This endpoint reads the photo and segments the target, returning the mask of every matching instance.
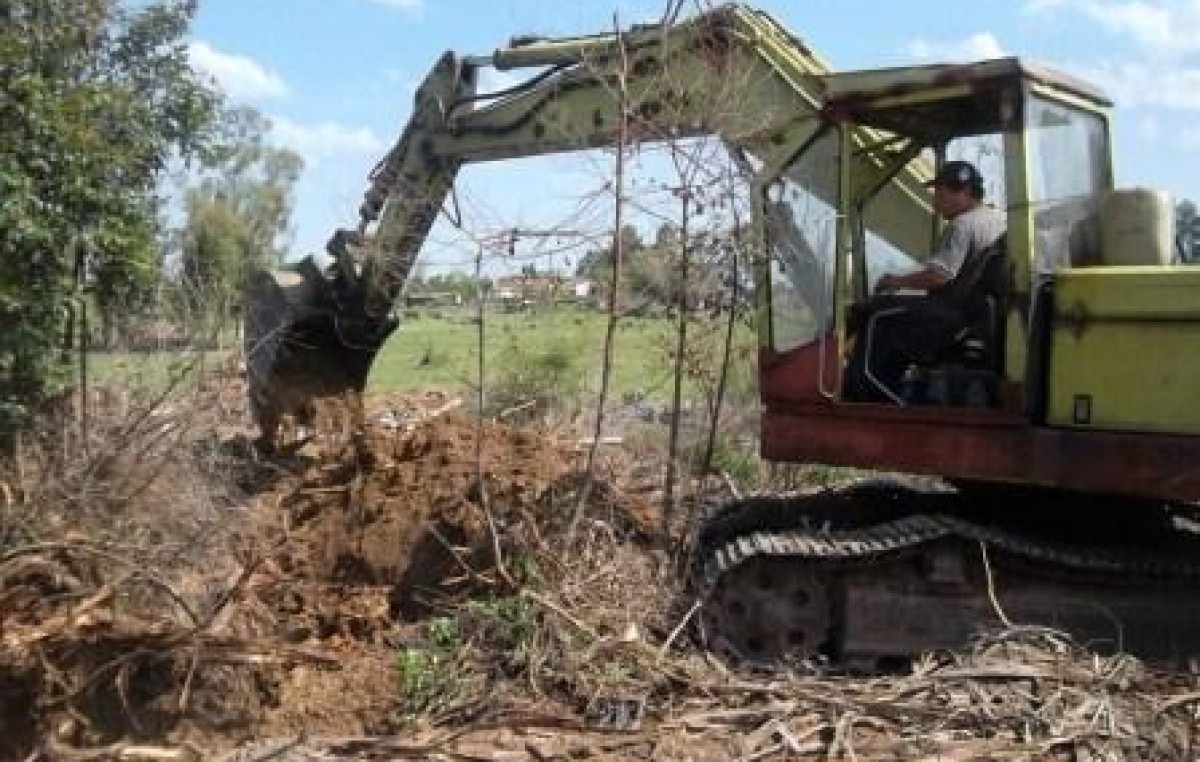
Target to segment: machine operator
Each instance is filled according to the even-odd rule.
[[[905,273],[886,273],[877,280],[874,297],[855,311],[849,328],[858,334],[847,374],[849,398],[858,401],[884,401],[897,398],[905,368],[923,358],[933,357],[953,342],[963,327],[963,312],[941,296],[950,289],[967,260],[995,247],[1006,232],[1006,215],[984,201],[984,179],[971,162],[954,160],[944,163],[932,181],[934,210],[947,221],[933,255],[919,269]],[[925,292],[918,296],[895,293],[904,289]]]

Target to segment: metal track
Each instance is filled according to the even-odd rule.
[[[877,525],[843,530],[831,530],[800,526],[786,531],[754,531],[724,542],[704,554],[701,579],[704,589],[710,589],[723,573],[755,556],[788,556],[818,560],[865,560],[875,556],[911,548],[940,539],[953,537],[980,542],[1018,556],[1071,569],[1109,573],[1124,573],[1147,577],[1200,581],[1200,563],[1183,558],[1165,558],[1160,554],[1097,547],[1083,548],[1033,539],[952,516],[936,514],[917,514]]]
[[[945,558],[946,548],[956,547],[961,558],[969,558],[969,546],[980,545],[995,551],[997,560],[1023,572],[1025,598],[1010,590],[1016,600],[1051,618],[1080,591],[1091,597],[1100,588],[1119,591],[1099,600],[1125,609],[1145,634],[1163,627],[1180,630],[1180,642],[1200,643],[1200,630],[1183,622],[1200,617],[1200,569],[1200,535],[1131,505],[1104,505],[1089,513],[1064,515],[1058,523],[1038,524],[1039,512],[1050,513],[1055,503],[1004,505],[1000,513],[950,490],[925,491],[894,484],[874,484],[799,496],[749,498],[723,510],[704,527],[697,556],[697,585],[707,613],[705,617],[720,638],[722,626],[734,623],[726,635],[771,643],[790,652],[791,643],[803,643],[807,652],[839,652],[843,643],[883,654],[892,647],[888,615],[871,617],[884,609],[909,622],[896,631],[896,646],[921,648],[914,633],[924,618],[955,618],[959,630],[965,629],[973,610],[962,596],[962,584],[947,594],[944,577],[926,586],[905,559]],[[1139,605],[1144,590],[1174,597],[1165,605]],[[1122,521],[1107,527],[1095,520],[1105,510]],[[846,618],[869,627],[865,634],[847,628]],[[1144,532],[1125,533],[1124,526],[1136,521]],[[907,583],[889,587],[890,581],[906,575]],[[932,647],[947,645],[946,636]]]

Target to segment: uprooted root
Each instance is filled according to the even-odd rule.
[[[176,386],[153,394],[93,388],[86,401],[69,395],[47,411],[47,418],[23,433],[16,456],[0,466],[0,676],[2,757],[88,755],[79,749],[100,748],[113,758],[113,745],[161,741],[182,717],[197,714],[203,686],[220,683],[232,706],[255,695],[242,670],[228,670],[225,665],[252,660],[262,648],[252,627],[232,628],[226,604],[250,580],[244,572],[256,564],[252,542],[238,524],[237,488],[211,477],[230,454],[215,448],[213,435],[238,404],[229,386],[218,376],[199,388]]]

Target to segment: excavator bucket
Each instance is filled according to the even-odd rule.
[[[260,429],[259,448],[269,453],[277,449],[279,426],[286,415],[303,424],[313,419],[315,399],[336,397],[344,399],[354,413],[361,415],[361,395],[376,353],[394,330],[398,321],[389,315],[381,319],[367,317],[364,282],[351,269],[337,264],[323,273],[309,257],[295,271],[277,272],[256,271],[250,276],[245,324],[245,357],[250,412]]]

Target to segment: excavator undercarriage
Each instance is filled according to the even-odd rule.
[[[697,579],[704,605],[704,631],[710,644],[745,660],[768,661],[783,658],[816,657],[849,667],[884,669],[901,664],[909,656],[932,649],[959,647],[984,629],[1034,625],[1062,630],[1098,652],[1122,651],[1165,660],[1200,653],[1200,533],[1191,511],[1164,506],[1132,511],[1129,502],[1040,490],[919,488],[896,483],[866,482],[804,496],[751,498],[727,507],[705,527],[699,544]]]

